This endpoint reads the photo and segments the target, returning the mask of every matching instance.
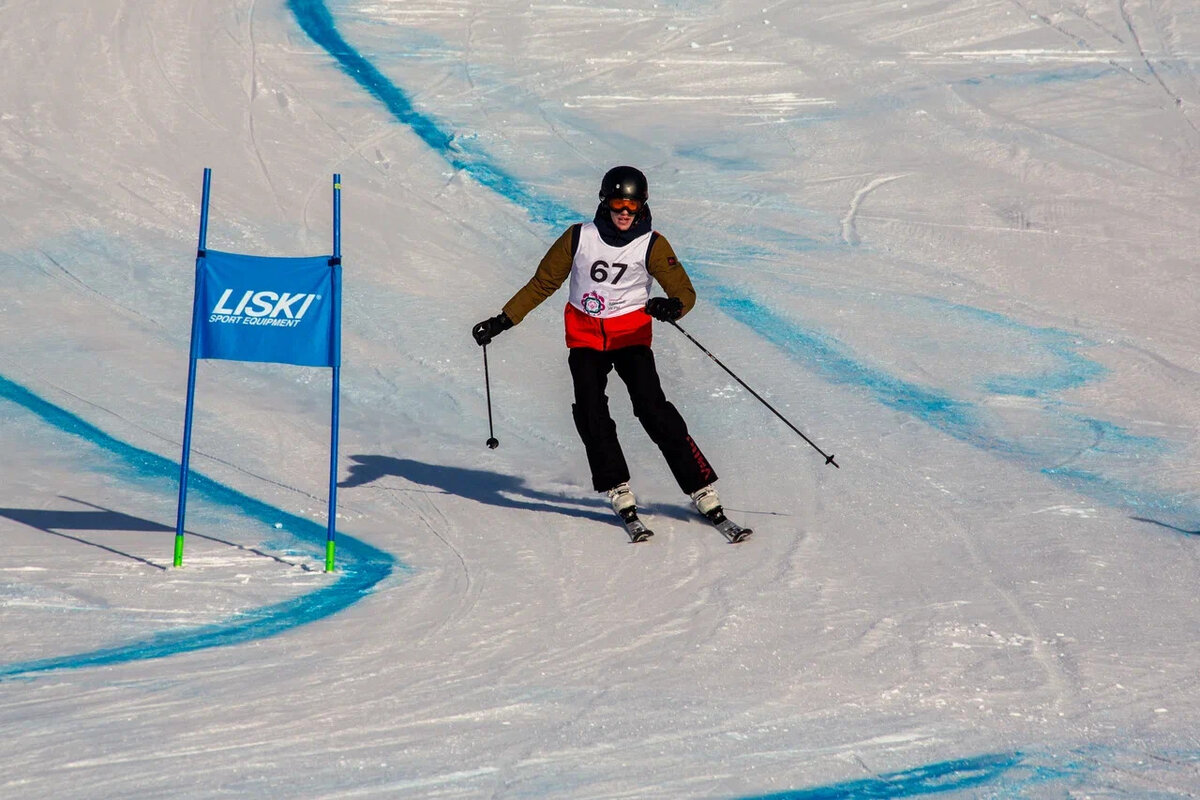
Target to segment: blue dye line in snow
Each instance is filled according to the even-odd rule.
[[[1051,328],[1034,328],[995,312],[946,301],[939,298],[921,298],[933,306],[941,314],[953,314],[974,319],[983,324],[1019,332],[1036,340],[1039,345],[1065,366],[1053,371],[1034,376],[995,376],[985,386],[994,394],[1045,398],[1070,389],[1077,388],[1102,377],[1108,373],[1103,366],[1081,355],[1077,348],[1092,344],[1063,330]]]
[[[77,654],[0,665],[0,680],[56,670],[125,663],[263,639],[327,617],[356,603],[397,568],[408,569],[391,555],[354,538],[342,535],[337,543],[341,570],[332,584],[284,602],[239,613],[230,620],[202,626],[155,633],[143,639]],[[0,375],[0,397],[23,407],[55,428],[88,441],[108,453],[118,477],[137,480],[178,478],[179,465],[171,460],[120,441],[77,416],[52,404]],[[282,511],[193,471],[189,477],[191,492],[232,509],[246,517],[268,524],[282,520],[288,532],[305,542],[312,543],[323,561],[326,526]]]
[[[508,173],[491,163],[486,153],[478,152],[470,141],[457,137],[432,117],[416,110],[408,96],[385,76],[368,60],[347,43],[338,31],[332,15],[323,0],[289,0],[288,5],[304,32],[335,59],[345,72],[366,91],[380,101],[398,121],[409,126],[415,134],[454,168],[467,173],[479,183],[528,210],[531,218],[555,228],[566,228],[579,217],[577,212],[549,198],[536,194]]]
[[[885,406],[906,412],[933,427],[986,450],[1009,456],[1077,491],[1114,506],[1195,516],[1200,510],[1169,496],[1156,495],[1086,470],[1047,466],[1052,455],[990,431],[977,404],[957,399],[944,392],[918,386],[853,358],[841,344],[819,332],[805,329],[753,299],[727,286],[715,284],[718,305],[727,313],[805,364],[837,382],[864,388]],[[532,217],[560,230],[579,218],[570,209],[533,191],[512,176],[492,165],[486,153],[468,149],[431,117],[416,110],[404,92],[344,40],[323,0],[289,0],[288,5],[303,30],[335,59],[342,69],[453,167],[463,170],[505,199],[530,210]],[[1040,344],[1067,365],[1065,369],[1034,376],[995,376],[983,387],[994,394],[1047,398],[1066,389],[1078,387],[1105,374],[1102,367],[1082,356],[1065,332],[1039,337]],[[993,75],[981,80],[1033,83],[1063,82],[1095,79],[1111,73],[1111,69],[1102,67],[1059,70],[1027,76]],[[1128,436],[1117,427],[1100,420],[1062,414],[1051,419],[1068,430],[1082,425],[1124,437],[1123,441],[1147,445],[1132,456],[1167,448],[1156,440]],[[957,305],[957,312],[975,314],[979,321],[1035,330],[993,312]],[[805,248],[818,243],[805,239]]]
[[[837,342],[816,332],[805,330],[749,299],[721,286],[719,303],[728,313],[808,364],[823,367],[825,373],[867,388],[882,402],[987,448],[1018,452],[1018,446],[982,435],[975,406],[899,379],[852,359]],[[402,91],[345,42],[337,31],[331,15],[321,0],[289,0],[289,5],[304,31],[336,59],[345,71],[457,169],[463,169],[504,198],[529,209],[533,215],[553,227],[564,228],[577,216],[564,206],[538,196],[510,176],[489,165],[483,153],[464,153],[433,119],[416,111]],[[1079,774],[1076,769],[1030,766],[1020,753],[1012,753],[948,761],[863,780],[760,797],[746,800],[849,800],[859,798],[909,798],[967,790],[999,782],[1016,796],[1032,786]],[[1079,355],[1073,348],[1057,343],[1050,350],[1069,364],[1067,372],[1033,379],[997,379],[991,391],[1035,396],[1079,385],[1103,373],[1101,368]],[[1080,77],[1054,74],[1052,80]],[[1011,322],[997,314],[992,321]]]
[[[727,315],[755,330],[760,336],[832,382],[864,388],[883,405],[908,414],[957,439],[1026,464],[1074,492],[1131,512],[1165,514],[1181,521],[1195,521],[1200,512],[1187,497],[1160,492],[1106,476],[1096,470],[1057,464],[1045,443],[1025,443],[990,431],[978,405],[898,378],[853,358],[838,341],[801,327],[754,300],[719,288],[715,302]],[[1034,329],[989,311],[942,303],[943,310],[970,313],[982,323],[1016,329],[1031,336],[1062,365],[1035,376],[992,377],[982,387],[992,394],[1037,398],[1048,403],[1059,392],[1081,386],[1106,374],[1105,368],[1079,354],[1070,335],[1057,329]],[[1072,431],[1086,431],[1095,443],[1075,458],[1103,459],[1109,467],[1125,466],[1134,473],[1142,471],[1145,458],[1164,455],[1170,447],[1160,439],[1135,435],[1110,422],[1047,407],[1039,412],[1070,440]]]
[[[1022,753],[1000,753],[935,763],[908,770],[823,786],[743,798],[742,800],[874,800],[925,797],[974,789],[989,785],[989,796],[1023,797],[1029,788],[1076,780],[1089,770],[1073,763],[1057,766],[1046,766],[1033,763]],[[996,795],[998,789],[1004,795]]]

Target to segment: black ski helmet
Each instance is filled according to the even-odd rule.
[[[644,174],[636,168],[629,166],[618,166],[609,170],[602,180],[599,195],[600,201],[606,201],[613,197],[635,199],[645,203],[648,199],[648,183]]]

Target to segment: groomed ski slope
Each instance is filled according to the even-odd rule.
[[[1197,698],[1196,298],[1195,19],[1182,4],[929,3],[562,5],[439,3],[161,3],[147,9],[101,0],[82,10],[61,2],[3,8],[8,110],[0,116],[0,169],[4,170],[0,525],[10,560],[0,571],[0,706],[9,743],[0,794],[28,797],[173,796],[903,797],[1194,796],[1200,783]],[[558,296],[490,348],[500,450],[487,451],[481,362],[466,330],[510,296],[563,225],[590,214],[597,176],[612,163],[636,163],[650,174],[655,218],[695,278],[703,303],[683,323],[841,462],[835,472],[673,330],[659,331],[655,349],[667,389],[721,473],[724,502],[759,533],[735,548],[691,515],[618,391],[613,404],[655,540],[634,549],[589,486],[571,422]],[[344,174],[346,283],[341,573],[321,574],[328,376],[316,370],[206,362],[201,368],[187,567],[168,569],[200,170],[215,168],[212,246],[285,255],[328,251],[328,173]]]

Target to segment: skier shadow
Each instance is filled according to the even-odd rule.
[[[434,487],[446,493],[470,499],[483,504],[531,511],[546,512],[596,521],[613,522],[613,515],[600,500],[581,499],[540,491],[527,486],[523,479],[490,471],[439,465],[381,455],[354,455],[350,457],[355,463],[350,468],[348,478],[337,485],[342,488],[355,488],[389,476],[400,477],[417,484]]]
[[[0,508],[0,518],[6,518],[48,534],[100,549],[163,571],[168,570],[167,566],[102,543],[64,532],[95,532],[99,531],[145,533],[175,533],[175,527],[140,518],[60,494],[60,498],[89,508],[91,510],[67,510]],[[307,571],[313,571],[307,564],[296,564],[266,552],[215,537],[185,530],[186,535],[226,545],[267,558],[288,566],[298,566]]]
[[[1136,521],[1148,523],[1169,529],[1188,536],[1200,536],[1200,530],[1190,530],[1156,520],[1152,519],[1134,516],[1130,518]]]

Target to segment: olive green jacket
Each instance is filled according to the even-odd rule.
[[[504,312],[515,325],[557,290],[570,275],[581,226],[577,224],[567,229],[549,249],[539,264],[534,276],[502,307]],[[696,294],[689,277],[665,237],[654,232],[647,256],[647,270],[662,288],[668,297],[678,298],[683,304],[683,314],[687,314],[695,305]]]

